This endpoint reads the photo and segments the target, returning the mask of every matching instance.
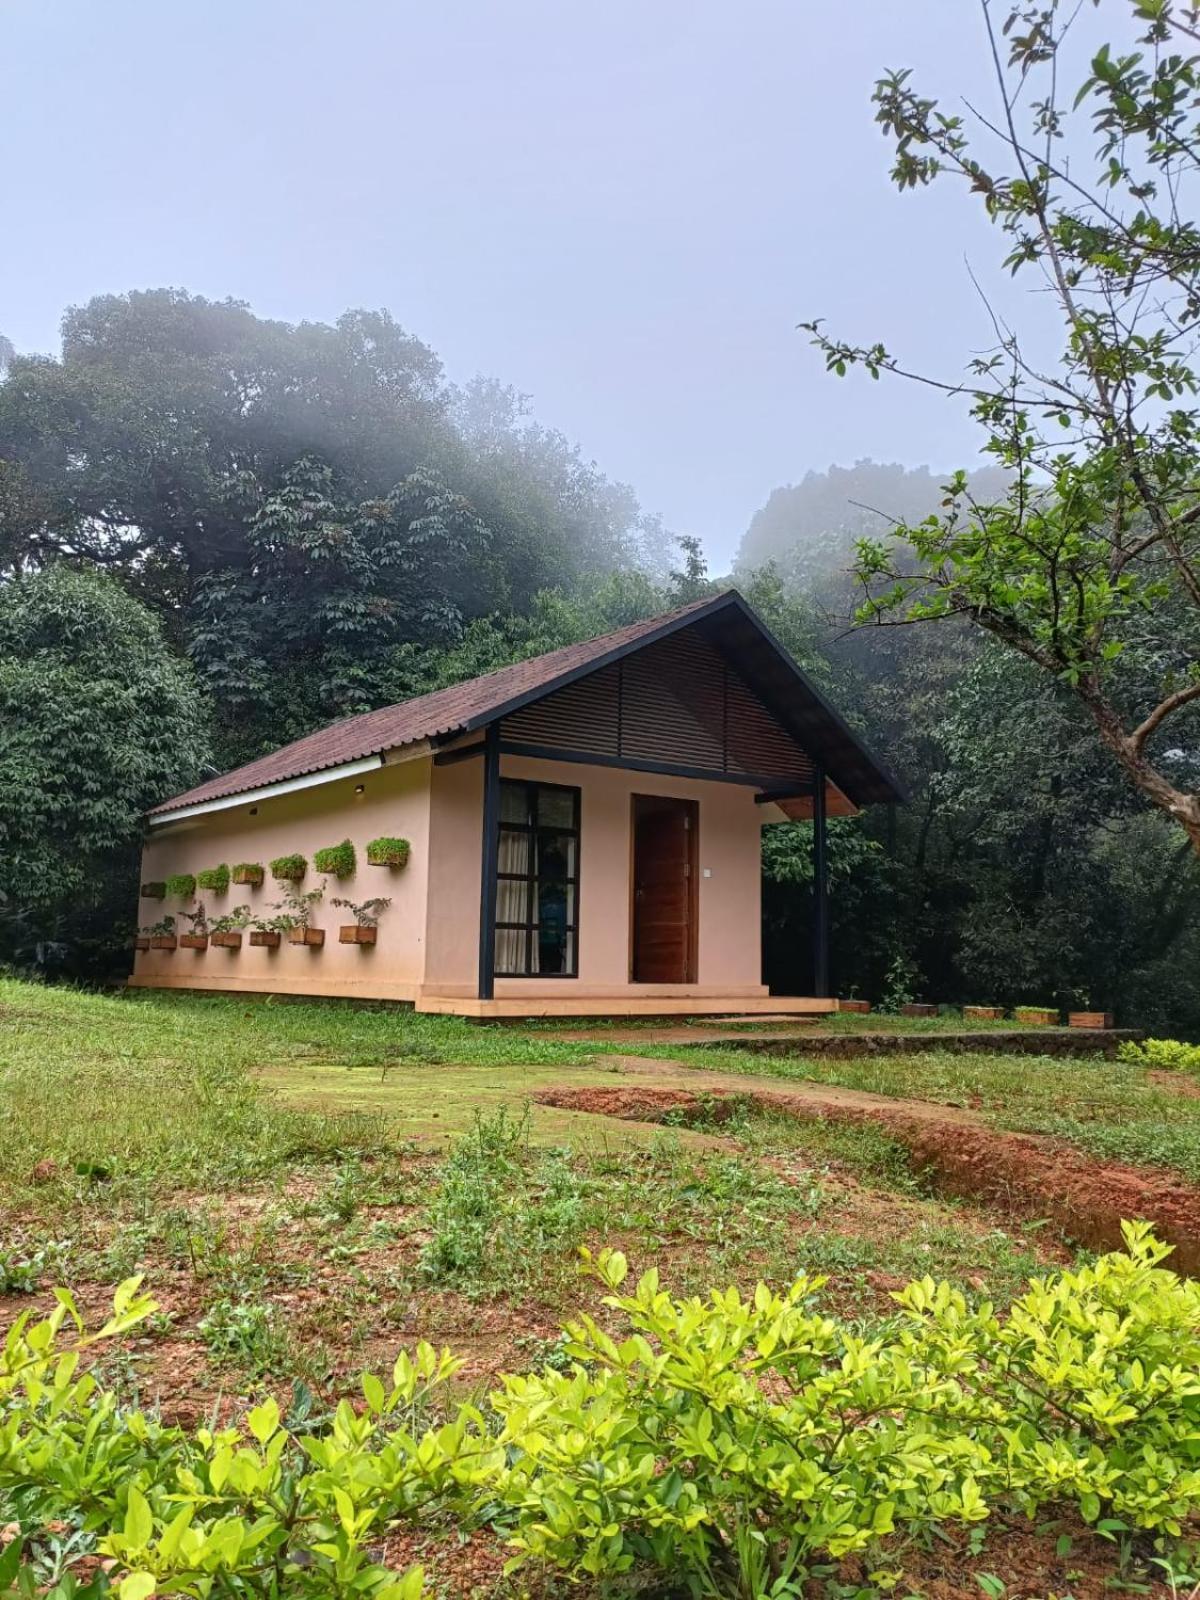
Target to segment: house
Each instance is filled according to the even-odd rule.
[[[731,591],[404,703],[343,720],[162,803],[149,814],[142,893],[160,893],[166,879],[231,863],[266,868],[261,886],[233,886],[216,898],[199,891],[211,918],[241,903],[267,918],[286,885],[272,881],[268,863],[297,854],[309,863],[301,888],[328,887],[311,920],[330,938],[293,944],[288,933],[198,948],[138,949],[134,986],[384,999],[466,1016],[799,1013],[829,1010],[826,925],[825,818],[904,798],[899,786],[804,675],[739,594]],[[787,818],[812,818],[817,876],[814,978],[809,996],[770,997],[761,980],[760,854],[762,825]],[[341,943],[333,930],[352,919],[328,905],[334,895],[359,902],[386,896],[374,944]],[[315,852],[346,839],[354,845],[353,876],[323,880],[312,865]],[[403,868],[367,864],[366,845],[378,836],[404,838],[411,848]],[[168,897],[151,906],[156,918],[195,910],[185,899]]]

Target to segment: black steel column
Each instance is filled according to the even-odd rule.
[[[829,970],[829,931],[826,786],[824,770],[818,767],[814,774],[813,811],[813,892],[814,914],[813,939],[814,961],[814,996],[820,998],[828,997],[830,989]]]
[[[498,721],[488,724],[485,732],[483,756],[482,829],[478,992],[479,999],[492,999],[494,992],[495,938],[499,828],[500,767],[500,725]]]

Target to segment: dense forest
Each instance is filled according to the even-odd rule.
[[[384,313],[348,312],[335,326],[266,322],[238,304],[160,291],[101,297],[65,315],[61,358],[0,354],[0,961],[93,977],[118,972],[131,921],[141,811],[163,795],[329,722],[651,614],[716,588],[694,540],[674,536],[560,434],[533,421],[521,396],[497,382],[451,385],[433,352]],[[1200,869],[1186,839],[1127,784],[1065,687],[953,616],[926,628],[857,626],[856,543],[894,520],[912,524],[936,509],[942,494],[938,473],[865,463],[815,474],[771,494],[744,534],[733,580],[912,790],[909,806],[834,824],[832,847],[835,985],[877,1000],[1063,1001],[1113,1008],[1128,1021],[1200,1034]],[[805,825],[781,824],[764,835],[768,979],[793,991],[808,981],[810,849]],[[998,493],[1005,475],[995,467],[972,480],[979,495]]]

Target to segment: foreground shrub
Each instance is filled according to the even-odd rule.
[[[494,1521],[516,1550],[512,1565],[538,1560],[621,1593],[644,1592],[657,1574],[677,1593],[730,1600],[789,1600],[844,1555],[861,1554],[872,1583],[888,1588],[898,1581],[905,1545],[948,1522],[981,1523],[997,1505],[1036,1515],[1072,1505],[1103,1534],[1143,1531],[1162,1547],[1200,1510],[1200,1287],[1161,1267],[1167,1251],[1143,1225],[1126,1225],[1128,1251],[1034,1281],[1005,1317],[926,1277],[897,1295],[898,1317],[873,1339],[818,1310],[820,1279],[800,1279],[781,1295],[760,1284],[748,1299],[732,1289],[675,1301],[649,1272],[626,1294],[624,1257],[607,1250],[587,1266],[609,1291],[605,1304],[630,1331],[617,1339],[586,1315],[566,1328],[569,1370],[506,1377],[487,1414],[459,1405],[446,1423],[419,1432],[415,1422],[459,1364],[424,1345],[397,1360],[390,1385],[364,1375],[360,1407],[342,1401],[329,1425],[301,1434],[268,1399],[236,1427],[188,1432],[121,1406],[77,1367],[87,1340],[55,1348],[74,1306],[67,1293],[46,1322],[18,1319],[0,1356],[0,1511],[35,1529],[59,1518],[80,1527],[115,1564],[122,1600],[144,1600],[157,1588],[174,1594],[415,1600],[422,1580],[415,1570],[398,1581],[370,1553],[390,1527],[431,1514]],[[133,1280],[121,1289],[102,1337],[123,1333],[154,1309]]]
[[[1139,1043],[1126,1041],[1118,1047],[1118,1059],[1124,1062],[1155,1069],[1190,1072],[1200,1072],[1200,1045],[1194,1045],[1172,1040],[1158,1039],[1149,1039]]]

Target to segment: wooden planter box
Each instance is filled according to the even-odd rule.
[[[232,883],[239,885],[262,886],[264,879],[264,868],[260,866],[243,866],[232,869]]]
[[[250,933],[249,940],[251,946],[274,949],[279,947],[281,942],[281,936],[278,931],[262,930],[255,930]]]
[[[152,945],[149,936],[139,935],[134,938],[134,949],[137,951],[148,951]]]
[[[211,934],[211,941],[214,946],[233,949],[240,949],[243,942],[243,934],[239,931],[224,931]]]
[[[323,946],[325,939],[325,930],[312,928],[293,928],[288,931],[288,942],[292,944],[303,945],[316,948]]]
[[[177,937],[173,935],[154,935],[149,938],[149,945],[152,950],[173,951],[177,948]]]
[[[901,1007],[901,1015],[916,1017],[936,1017],[938,1013],[938,1008],[936,1004],[916,1003],[907,1003]]]
[[[1110,1029],[1114,1026],[1113,1014],[1108,1012],[1069,1012],[1068,1017],[1068,1023],[1071,1028],[1084,1029],[1097,1029],[1101,1030]]]
[[[965,1020],[995,1021],[1004,1019],[1004,1011],[1002,1007],[982,1006],[972,1006],[963,1006],[963,1016]]]
[[[839,999],[837,1003],[837,1011],[842,1012],[865,1014],[871,1012],[871,1003],[865,1000],[853,999]]]
[[[340,925],[339,930],[339,942],[343,944],[376,945],[377,927],[373,926],[362,926],[355,925]]]
[[[156,882],[147,882],[140,885],[140,897],[160,900],[165,898],[166,890],[165,880]]]
[[[208,948],[209,939],[207,935],[191,934],[186,934],[179,937],[179,944],[181,948],[196,950],[204,950]]]
[[[1020,1022],[1045,1026],[1057,1026],[1060,1020],[1058,1011],[1048,1008],[1026,1007],[1017,1007],[1014,1012],[1015,1019]]]

